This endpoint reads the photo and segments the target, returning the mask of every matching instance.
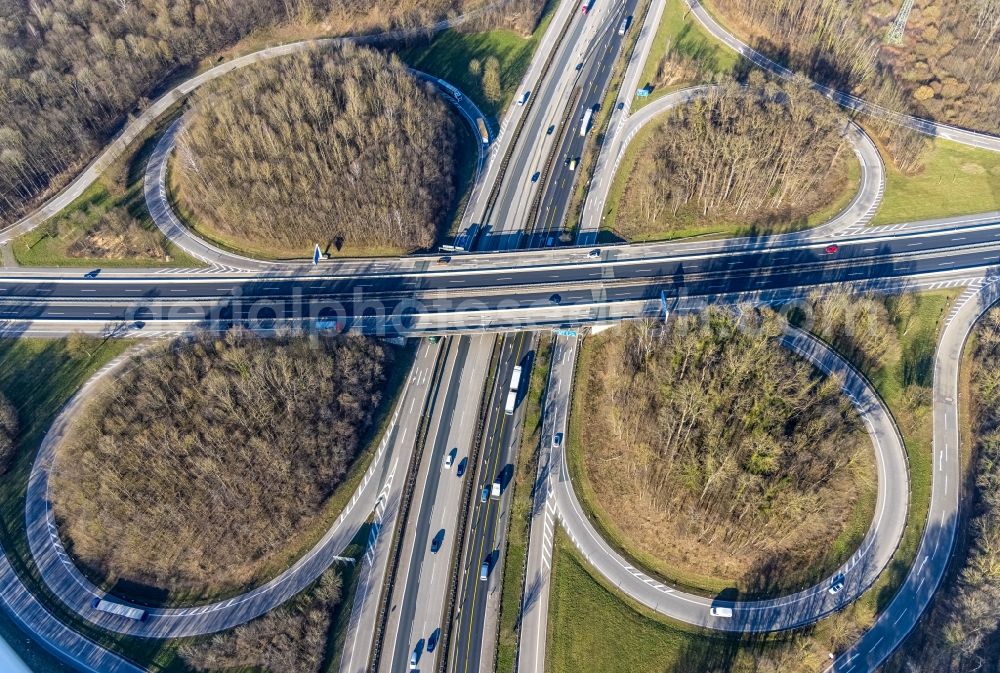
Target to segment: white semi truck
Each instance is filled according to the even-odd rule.
[[[520,366],[515,366],[513,370],[509,386],[505,408],[505,415],[512,415],[516,405],[522,370]]]

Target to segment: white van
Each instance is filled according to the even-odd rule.
[[[733,612],[732,608],[719,606],[712,606],[710,609],[710,613],[713,617],[724,618],[733,618]]]

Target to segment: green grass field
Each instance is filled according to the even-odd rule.
[[[775,647],[773,639],[749,640],[713,635],[662,617],[622,597],[591,571],[560,528],[554,546],[545,669],[550,673],[575,673],[579,671],[599,671],[603,673],[699,673],[710,670],[740,672],[753,670],[753,661]]]
[[[474,100],[485,114],[498,118],[514,96],[515,90],[530,62],[539,41],[550,21],[557,2],[550,1],[533,35],[529,39],[509,30],[502,30],[468,33],[451,30],[443,31],[427,45],[404,50],[399,53],[401,59],[412,67],[448,81]],[[500,62],[501,97],[496,100],[489,100],[483,90],[481,77],[470,72],[469,64],[474,58],[482,63],[490,56],[495,56]]]
[[[549,375],[552,339],[551,334],[545,334],[540,337],[527,394],[523,403],[525,411],[521,442],[515,475],[506,557],[504,569],[500,610],[500,622],[496,672],[501,673],[513,673],[516,666],[517,625],[523,592],[523,573],[527,552],[532,502],[532,489],[537,471],[537,451],[540,439],[543,397]]]
[[[125,154],[107,169],[97,181],[60,213],[34,230],[16,239],[12,244],[12,251],[18,263],[23,266],[62,267],[198,267],[204,265],[168,242],[166,248],[169,260],[139,257],[117,258],[91,258],[71,257],[66,250],[70,244],[97,224],[102,214],[109,209],[122,208],[139,221],[143,229],[155,231],[156,227],[146,207],[143,191],[143,177],[147,162],[163,132],[179,112],[179,107],[163,116],[159,122],[135,139]]]
[[[734,70],[741,57],[730,49],[714,40],[697,22],[688,15],[687,9],[682,0],[667,0],[661,22],[653,40],[649,56],[644,66],[639,87],[652,85],[656,78],[656,72],[659,61],[667,52],[668,48],[672,47],[680,54],[701,60],[708,71],[716,73],[728,73]],[[637,110],[669,92],[693,84],[689,82],[680,82],[675,85],[654,90],[648,97],[643,98],[635,97],[632,103],[632,109]]]
[[[883,202],[871,224],[877,225],[970,214],[1000,209],[1000,154],[955,143],[937,138],[925,157],[923,170],[913,176],[904,176],[886,161],[886,182]]]

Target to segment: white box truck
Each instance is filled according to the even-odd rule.
[[[586,136],[590,125],[593,113],[593,108],[588,108],[583,115],[581,120],[580,135],[582,137]]]

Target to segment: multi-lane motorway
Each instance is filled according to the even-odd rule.
[[[604,249],[595,260],[584,249],[556,248],[543,255],[515,253],[488,257],[489,263],[477,266],[477,254],[464,257],[465,263],[447,269],[329,276],[322,273],[257,277],[110,275],[95,279],[7,271],[0,279],[0,317],[9,332],[62,324],[66,332],[89,324],[99,326],[116,320],[171,321],[211,327],[240,321],[256,326],[287,322],[301,327],[324,317],[339,318],[348,326],[402,333],[421,333],[427,320],[453,328],[478,329],[551,323],[581,307],[607,306],[658,297],[660,293],[708,296],[727,293],[953,273],[977,273],[1000,262],[1000,221],[970,227],[902,234],[862,235],[840,240],[832,253],[823,242],[769,246],[764,240],[745,250],[643,257],[637,246]]]
[[[529,357],[534,336],[523,332],[502,337],[494,386],[486,413],[480,465],[461,574],[461,593],[455,616],[452,670],[456,673],[475,673],[492,670],[493,645],[503,568],[502,562],[510,500],[510,488],[519,440],[519,426],[522,415],[520,401],[526,389],[525,380],[529,374],[531,361]],[[506,404],[515,365],[523,368],[518,385],[518,402],[513,414],[506,413]],[[499,484],[500,494],[494,498],[492,491],[494,483]],[[486,580],[482,579],[481,573],[484,562],[486,566]],[[484,498],[487,488],[491,492]]]
[[[0,273],[0,328],[5,334],[56,334],[79,329],[101,331],[124,320],[124,333],[138,335],[242,323],[265,330],[283,325],[402,334],[485,331],[615,320],[646,314],[661,301],[728,299],[753,293],[866,282],[868,288],[914,278],[959,282],[983,278],[1000,260],[1000,217],[994,214],[870,231],[864,227],[881,198],[883,171],[873,144],[856,127],[850,130],[862,167],[862,188],[849,208],[819,230],[767,238],[591,248],[614,170],[637,129],[668,108],[698,94],[696,90],[672,93],[630,116],[631,98],[665,3],[654,0],[643,22],[635,0],[596,1],[585,18],[577,1],[561,2],[516,95],[529,94],[524,105],[511,105],[482,165],[464,217],[487,228],[476,254],[325,262],[316,267],[253,261],[206,247],[197,255],[214,266],[195,272],[4,270]],[[493,388],[484,409],[478,409],[494,338],[462,337],[423,347],[384,443],[352,505],[312,553],[266,586],[221,604],[176,610],[152,610],[148,621],[130,626],[86,609],[95,591],[72,565],[50,528],[45,491],[53,447],[75,402],[50,432],[32,471],[26,515],[30,545],[46,583],[71,609],[111,630],[159,637],[204,633],[237,624],[278,604],[324,569],[373,511],[380,532],[366,555],[340,670],[353,673],[366,669],[374,633],[381,632],[381,670],[419,669],[470,672],[491,669],[504,544],[520,413],[505,414],[506,388],[515,364],[529,364],[533,336],[518,332],[500,338]],[[707,617],[705,599],[683,596],[630,566],[601,540],[578,510],[562,457],[576,337],[557,338],[543,425],[518,656],[522,672],[543,670],[550,554],[556,514],[596,567],[637,600],[674,617],[712,628],[770,630],[813,621],[868,586],[887,559],[900,525],[899,445],[889,440],[891,420],[859,378],[831,353],[799,334],[787,343],[825,370],[842,369],[847,388],[863,405],[880,454],[880,506],[885,512],[845,571],[850,589],[834,601],[822,586],[771,602],[732,605],[738,617],[724,624]],[[912,628],[945,571],[955,527],[958,501],[957,368],[963,340],[993,296],[981,280],[968,291],[947,321],[935,369],[935,470],[931,511],[917,563],[895,600],[872,629],[834,663],[836,671],[872,671]],[[564,161],[582,155],[581,114],[604,100],[623,41],[618,28],[627,15],[638,38],[615,103],[581,222],[580,248],[559,247],[554,235],[563,225],[577,175]],[[0,237],[3,242],[54,214],[93,181],[134,136],[195,87],[235,67],[308,47],[299,43],[265,50],[221,65],[185,83],[149,107],[65,192]],[[130,670],[131,665],[57,623],[5,568],[3,601],[31,631],[82,670]],[[838,103],[975,146],[1000,149],[999,139],[886,112],[842,93],[818,87]],[[152,162],[147,175],[147,200],[183,248],[202,246],[173,220],[162,191],[162,163]],[[421,456],[394,574],[388,561],[409,456]],[[719,40],[781,77],[789,73],[730,35],[694,1],[693,13]],[[457,530],[464,483],[475,480],[467,530]],[[474,427],[482,418],[481,460],[458,469],[464,456],[474,454]],[[377,630],[380,589],[391,576],[388,617]],[[446,594],[453,578],[458,590],[452,630],[447,634]],[[414,408],[429,408],[423,450],[413,452],[421,417]],[[479,494],[498,479],[503,486],[498,500]],[[442,348],[441,377],[430,376]],[[543,250],[514,251],[526,244]]]
[[[379,670],[387,672],[405,670],[412,660],[423,671],[433,670],[446,622],[444,610],[453,555],[461,548],[458,543],[463,533],[456,528],[464,481],[476,477],[469,467],[470,455],[479,412],[478,405],[467,401],[478,399],[487,375],[494,339],[488,335],[451,339],[439,393],[435,400],[429,430],[417,476],[408,524],[405,528],[400,568],[394,584]]]

